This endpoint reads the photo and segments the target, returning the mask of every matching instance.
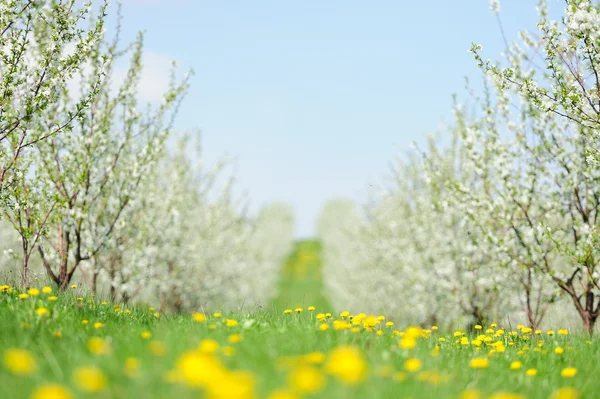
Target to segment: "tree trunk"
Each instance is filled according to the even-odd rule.
[[[27,239],[23,238],[22,237],[23,257],[21,275],[21,287],[24,291],[27,287],[28,281],[28,264],[29,258],[28,243]]]

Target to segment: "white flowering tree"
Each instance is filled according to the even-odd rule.
[[[484,249],[485,243],[476,241],[475,231],[469,231],[467,221],[458,210],[445,200],[449,191],[445,184],[450,179],[456,178],[456,166],[460,160],[456,145],[445,151],[439,151],[431,141],[426,161],[416,153],[398,157],[391,186],[367,206],[362,217],[348,217],[356,212],[348,202],[333,202],[326,207],[320,220],[320,235],[324,245],[324,259],[326,270],[326,281],[337,307],[358,309],[368,303],[371,312],[381,312],[401,318],[405,321],[422,325],[441,324],[448,325],[466,322],[478,323],[498,317],[503,306],[505,311],[509,301],[498,297],[505,281],[492,271],[493,258]]]
[[[26,173],[29,162],[18,162],[20,156],[29,148],[46,139],[69,129],[73,121],[79,117],[92,100],[102,78],[102,67],[93,78],[94,82],[78,102],[72,104],[48,126],[48,108],[58,101],[61,92],[72,75],[78,72],[91,55],[95,44],[100,40],[104,27],[104,20],[107,2],[104,2],[89,29],[82,28],[82,23],[91,11],[91,2],[80,8],[75,7],[76,0],[0,0],[0,200],[12,206],[5,185],[14,183],[12,179],[19,179],[19,173]],[[66,56],[64,50],[70,45],[76,50]],[[27,241],[32,239],[26,231]]]
[[[95,48],[101,40],[107,3],[103,3],[97,14],[92,17],[88,30],[81,27],[83,20],[91,15],[91,4],[86,4],[81,8],[75,8],[75,1],[32,1],[2,0],[0,4],[0,205],[2,210],[0,218],[6,218],[19,234],[21,243],[21,285],[25,286],[28,280],[27,273],[30,259],[45,230],[51,221],[59,200],[37,183],[40,177],[35,150],[47,140],[71,130],[76,120],[82,117],[85,111],[96,95],[104,75],[105,58],[100,54],[95,54]],[[98,65],[79,101],[71,103],[57,114],[55,107],[72,76],[79,71],[94,56]],[[66,55],[68,48],[74,49]]]
[[[185,137],[180,140],[176,151],[162,160],[142,184],[143,196],[125,210],[125,223],[118,224],[112,236],[113,242],[98,253],[96,272],[102,285],[108,287],[111,296],[120,301],[158,302],[161,309],[178,312],[202,309],[219,309],[263,303],[272,295],[279,269],[293,242],[293,217],[290,209],[280,203],[265,207],[255,218],[247,214],[243,203],[232,195],[234,179],[226,173],[230,161],[225,159],[209,168],[203,163],[200,148],[194,153],[189,153],[190,137]]]
[[[118,50],[118,31],[113,42],[99,41],[80,75],[80,84],[84,93],[93,83],[94,77],[102,67],[106,70],[106,74],[93,101],[70,130],[56,137],[49,138],[39,145],[38,158],[39,177],[44,190],[57,200],[58,204],[55,211],[57,222],[52,225],[43,236],[43,241],[37,247],[47,274],[61,288],[65,288],[82,262],[91,261],[111,239],[115,228],[128,204],[143,195],[139,190],[142,179],[156,164],[164,149],[178,105],[187,87],[187,77],[178,83],[173,76],[170,87],[160,104],[140,110],[137,98],[142,62],[143,38],[141,34],[131,47],[131,63],[123,82],[114,90],[113,71],[116,60],[128,53]],[[61,99],[52,106],[55,115],[61,115],[77,95],[65,89]]]
[[[479,45],[473,49],[480,64],[488,73],[496,78],[505,90],[509,88],[523,95],[542,112],[551,112],[582,127],[584,136],[589,141],[585,153],[598,163],[600,152],[600,52],[600,6],[588,0],[566,0],[564,19],[560,21],[550,20],[546,0],[540,0],[537,7],[539,18],[537,35],[521,31],[522,46],[514,44],[510,49],[508,66],[504,67],[482,59]],[[518,74],[516,69],[522,68],[515,64],[525,63],[531,68],[537,69],[537,74]],[[492,1],[492,11],[497,15],[500,9],[498,1]],[[525,52],[526,48],[537,50]]]
[[[480,46],[473,45],[473,51],[480,66],[495,85],[495,102],[486,107],[488,119],[480,129],[478,140],[483,139],[483,150],[472,159],[489,154],[492,163],[491,170],[500,178],[497,190],[488,201],[491,211],[509,221],[515,248],[521,247],[521,254],[511,253],[514,261],[534,273],[545,277],[570,298],[587,331],[591,332],[600,314],[598,247],[599,224],[597,220],[599,183],[597,122],[599,109],[598,84],[598,7],[586,1],[567,1],[563,23],[549,20],[544,1],[537,5],[540,19],[538,36],[521,32],[521,42],[512,44],[507,50],[506,65],[483,60]],[[510,140],[500,143],[498,121],[513,135]],[[518,111],[511,113],[511,107]]]

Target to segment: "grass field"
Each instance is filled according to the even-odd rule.
[[[40,286],[26,294],[5,285],[0,290],[0,352],[3,358],[0,373],[0,398],[66,399],[71,398],[237,398],[289,399],[294,398],[448,398],[475,399],[544,398],[563,399],[600,397],[600,346],[596,339],[564,330],[533,332],[519,327],[513,331],[490,325],[472,333],[424,329],[403,325],[402,320],[381,320],[383,315],[325,314],[332,311],[324,295],[320,276],[319,243],[300,242],[284,265],[279,294],[272,304],[259,311],[215,314],[201,313],[173,316],[159,313],[153,308],[126,308],[91,297],[80,286],[62,294],[45,292]]]

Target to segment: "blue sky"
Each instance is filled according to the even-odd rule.
[[[176,125],[179,130],[201,129],[206,162],[213,162],[223,155],[237,155],[238,193],[247,192],[254,209],[271,201],[282,201],[294,206],[298,237],[312,237],[316,219],[325,201],[341,197],[365,200],[371,184],[383,182],[395,153],[407,150],[412,142],[423,143],[426,135],[438,131],[442,122],[451,122],[452,92],[464,100],[464,75],[478,83],[480,75],[469,49],[471,42],[482,43],[487,57],[497,58],[503,48],[502,37],[486,0],[373,1],[321,0],[287,1],[124,0],[123,40],[130,41],[138,30],[146,30],[144,92],[149,100],[165,87],[169,61],[174,58],[181,67],[195,69],[189,94],[182,108]],[[535,0],[507,0],[501,3],[501,16],[508,38],[515,38],[519,29],[536,27]],[[551,6],[560,11],[562,2],[550,0]]]

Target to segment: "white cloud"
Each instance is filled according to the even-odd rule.
[[[167,91],[169,87],[170,74],[173,58],[166,55],[150,51],[144,51],[142,58],[142,70],[138,87],[138,99],[140,103],[153,103],[160,102]],[[111,90],[113,94],[116,94],[119,88],[123,83],[126,78],[129,67],[129,59],[126,57],[117,61],[114,66],[111,78]],[[80,93],[80,87],[81,77],[78,72],[68,83],[69,92],[76,96]],[[90,68],[88,64],[82,68],[86,76],[90,73]],[[66,53],[70,52],[74,49],[67,49]]]
[[[161,101],[169,86],[170,73],[173,59],[163,54],[147,51],[142,57],[143,68],[138,89],[139,96],[139,100],[143,102],[150,102]]]

